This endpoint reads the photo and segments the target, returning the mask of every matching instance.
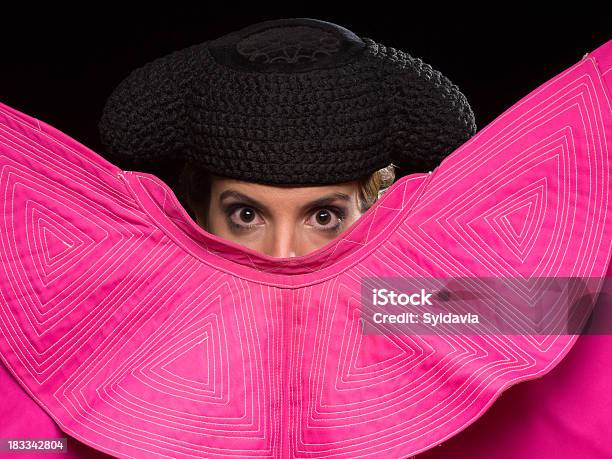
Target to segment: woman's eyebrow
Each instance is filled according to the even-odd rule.
[[[340,200],[348,202],[352,199],[350,196],[344,193],[337,192],[332,193],[317,199],[303,206],[303,208],[312,207],[316,207],[323,206],[331,204],[336,200]]]
[[[352,199],[350,196],[341,192],[334,192],[312,201],[302,206],[303,208],[307,208],[323,206],[331,204],[336,200],[340,200],[348,202]],[[220,194],[219,199],[221,202],[226,199],[232,197],[241,200],[247,204],[268,211],[267,207],[263,204],[252,198],[235,190],[229,189],[224,191]]]
[[[221,202],[228,198],[233,197],[242,201],[248,204],[262,209],[266,209],[266,206],[260,203],[256,200],[246,195],[235,190],[228,189],[224,191],[220,194],[219,199]]]

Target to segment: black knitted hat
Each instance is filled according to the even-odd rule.
[[[421,60],[394,48],[385,46],[330,22],[307,18],[291,18],[260,22],[213,40],[170,53],[135,70],[119,84],[106,102],[99,125],[101,141],[109,157],[125,169],[148,170],[154,164],[172,165],[178,170],[186,161],[217,175],[259,183],[285,185],[333,184],[361,178],[392,163],[407,173],[431,170],[446,156],[476,133],[474,116],[465,96],[450,80]]]

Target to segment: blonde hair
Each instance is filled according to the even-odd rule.
[[[358,181],[360,200],[360,209],[362,213],[365,213],[393,183],[395,179],[395,164],[391,164],[376,171]]]

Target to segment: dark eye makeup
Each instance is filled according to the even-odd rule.
[[[261,218],[261,211],[254,206],[247,204],[235,202],[222,207],[225,215],[228,226],[233,230],[237,232],[243,232],[252,230],[260,224],[245,222],[239,223],[234,220],[236,214],[241,221],[240,214],[245,210],[249,210],[255,214],[254,219]],[[326,227],[321,226],[317,228],[317,223],[311,224],[317,230],[327,233],[336,233],[340,230],[344,223],[346,218],[346,210],[336,206],[327,205],[322,207],[321,206],[308,210],[307,214],[310,221],[313,217],[316,223],[317,218],[321,211],[325,211],[334,215],[338,221],[335,225]],[[237,213],[238,209],[241,212]]]
[[[335,225],[329,227],[321,228],[317,228],[324,232],[331,233],[337,233],[341,228],[344,224],[346,217],[346,212],[344,209],[334,206],[325,206],[316,208],[310,211],[310,215],[314,216],[315,220],[321,211],[326,211],[330,212],[335,215],[338,221]]]
[[[248,231],[256,227],[258,224],[248,222],[238,223],[233,220],[232,217],[236,212],[238,210],[245,210],[249,209],[251,212],[255,213],[255,218],[262,213],[259,210],[250,205],[247,205],[239,203],[235,203],[226,206],[223,210],[225,214],[228,225],[232,230],[237,231]]]

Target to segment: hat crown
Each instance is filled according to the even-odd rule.
[[[465,97],[453,83],[420,59],[329,22],[307,18],[292,18],[260,22],[220,37],[170,53],[135,70],[116,89],[106,103],[99,125],[101,140],[112,157],[119,159],[124,169],[147,168],[171,175],[186,162],[199,165],[211,173],[240,180],[279,185],[305,185],[340,183],[364,177],[392,163],[400,167],[400,174],[431,169],[446,155],[470,137],[476,130],[473,114]]]
[[[365,41],[349,30],[331,22],[308,18],[288,18],[260,22],[223,36],[209,43],[208,48],[212,56],[219,63],[243,71],[253,71],[261,73],[278,72],[287,73],[304,72],[335,67],[345,64],[366,48]]]

